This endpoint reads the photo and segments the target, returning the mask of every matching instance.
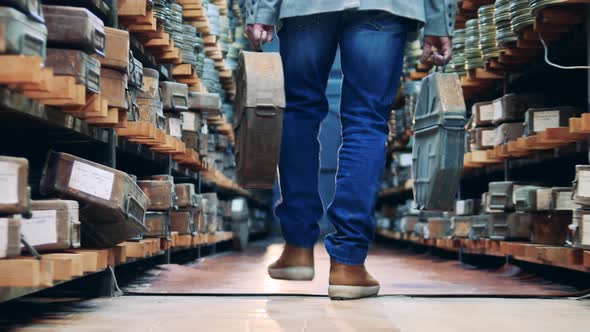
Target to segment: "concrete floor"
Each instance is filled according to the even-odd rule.
[[[101,299],[83,302],[60,312],[56,312],[25,327],[14,329],[22,332],[75,331],[85,332],[94,331],[237,331],[394,331],[415,332],[434,331],[441,332],[474,331],[481,332],[492,331],[497,332],[588,331],[590,327],[590,302],[567,300],[510,299],[453,299],[385,297],[343,302],[333,302],[326,298],[316,297],[281,297],[263,298],[217,297],[144,297],[126,296],[113,299]]]

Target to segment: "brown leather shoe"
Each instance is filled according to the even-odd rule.
[[[333,260],[331,260],[328,294],[332,300],[349,300],[375,296],[379,293],[380,283],[369,274],[364,265],[347,265],[338,263]]]
[[[268,267],[268,272],[272,279],[295,280],[313,280],[314,276],[314,263],[313,248],[301,248],[286,244],[280,258]]]

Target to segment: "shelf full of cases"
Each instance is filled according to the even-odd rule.
[[[383,238],[455,252],[460,252],[464,254],[482,255],[500,257],[507,257],[521,261],[538,264],[548,265],[583,272],[590,273],[590,251],[581,249],[563,246],[552,246],[528,243],[524,242],[516,242],[485,239],[476,240],[447,238],[429,239],[419,238],[412,234],[407,234],[383,229],[377,230],[377,235]]]
[[[206,246],[213,246],[233,239],[233,232],[218,232],[214,234],[182,235],[173,232],[170,239],[148,238],[138,241],[130,241],[122,243],[113,248],[99,249],[74,249],[53,253],[41,254],[41,259],[35,259],[30,256],[23,256],[0,260],[0,270],[11,272],[0,275],[0,302],[5,302],[73,281],[79,281],[83,278],[91,277],[101,273],[111,274],[110,268],[114,268],[124,265],[153,258],[164,257],[168,248],[173,256],[176,252],[194,250],[197,254],[201,253],[200,249]],[[100,285],[92,285],[93,289]],[[154,259],[153,264],[157,264]]]
[[[110,134],[108,129],[99,128],[69,114],[63,112],[57,108],[46,106],[16,92],[0,87],[0,128],[3,139],[2,148],[3,153],[10,151],[25,153],[22,146],[38,146],[41,142],[49,148],[59,144],[79,143],[94,144],[101,144],[105,147],[110,145]],[[114,136],[114,145],[118,154],[124,154],[134,156],[142,162],[142,167],[160,168],[167,163],[168,156],[151,150],[147,145],[130,142],[128,139]],[[260,204],[263,203],[254,197],[250,192],[240,188],[233,182],[229,185],[217,185],[213,182],[212,188],[219,189],[232,196],[243,196],[251,199]],[[188,177],[194,181],[198,180],[198,171],[172,161],[172,168],[175,175]],[[44,157],[45,151],[41,151]]]
[[[534,60],[543,58],[544,48],[541,38],[546,42],[551,52],[556,51],[559,47],[553,47],[554,43],[573,38],[581,34],[572,33],[582,26],[587,19],[587,12],[585,4],[590,4],[589,0],[562,0],[554,3],[550,6],[544,6],[536,11],[533,11],[535,22],[519,31],[517,41],[503,45],[500,51],[500,55],[490,58],[485,64],[485,68],[470,69],[467,75],[462,77],[462,82],[465,98],[472,101],[498,88],[511,78],[505,74],[515,74],[523,76],[527,76],[534,68],[531,64]],[[478,17],[477,11],[481,6],[494,3],[494,1],[478,0],[465,0],[460,5],[456,22],[456,28],[464,27],[464,22]],[[573,40],[563,50],[564,56],[572,58],[584,51],[584,45],[585,41]],[[551,58],[555,58],[555,54],[551,54]]]
[[[74,140],[85,139],[105,143],[109,142],[109,135],[107,131],[89,124],[85,121],[63,112],[56,108],[46,106],[20,94],[4,88],[0,88],[0,117],[3,134],[11,133],[16,134],[20,133],[30,135],[45,133],[56,138],[64,139],[68,138]]]

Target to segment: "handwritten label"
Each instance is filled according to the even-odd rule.
[[[0,204],[14,204],[18,203],[18,165],[13,163],[7,162],[0,162]]]
[[[4,258],[7,256],[8,238],[8,226],[9,222],[8,219],[4,218],[0,218],[0,258]]]
[[[195,113],[191,112],[183,112],[181,113],[182,117],[182,130],[186,131],[197,132],[196,123],[196,117]]]
[[[481,133],[481,145],[484,147],[490,147],[495,145],[495,140],[496,136],[495,134],[495,130],[491,129],[493,130],[482,130]]]
[[[168,117],[169,129],[169,134],[174,137],[180,138],[182,137],[181,128],[181,122],[179,118],[174,118],[170,117],[169,119]]]
[[[555,128],[559,127],[559,111],[555,110],[556,111],[547,111],[535,112],[533,116],[533,128],[534,132],[540,132],[544,131],[548,128]]]
[[[503,107],[502,100],[500,99],[493,101],[494,114],[493,118],[494,120],[498,120],[502,119],[504,114],[503,109]]]
[[[590,197],[590,171],[579,171],[578,174],[578,185],[576,195],[582,197]]]
[[[494,107],[492,103],[488,104],[480,105],[479,110],[479,117],[480,121],[492,121],[494,118]]]
[[[31,219],[21,219],[21,232],[29,244],[33,246],[56,243],[58,238],[56,225],[57,221],[57,210],[40,210],[36,211],[33,211]]]
[[[582,245],[590,245],[590,215],[583,215],[583,220],[581,237],[581,241]]]
[[[93,166],[88,165],[82,162],[74,161],[68,186],[73,189],[75,189],[83,192],[106,200],[110,200],[115,176],[114,173],[103,170]]]

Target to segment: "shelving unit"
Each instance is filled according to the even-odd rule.
[[[588,76],[586,70],[564,70],[555,68],[545,62],[545,50],[541,38],[546,42],[549,60],[565,66],[587,65],[589,1],[583,0],[551,2],[539,2],[542,6],[533,7],[534,23],[518,33],[516,41],[502,46],[497,56],[484,60],[485,67],[466,70],[465,74],[459,73],[469,117],[473,103],[491,101],[509,93],[541,93],[550,100],[548,107],[562,105],[575,106],[583,110],[582,116],[570,118],[567,126],[548,128],[541,132],[498,145],[491,149],[467,152],[464,157],[464,165],[457,199],[479,199],[484,192],[488,191],[488,183],[496,181],[517,181],[555,187],[570,187],[575,177],[575,165],[588,164],[588,155],[590,132],[590,117],[588,111]],[[398,232],[399,217],[409,206],[402,207],[412,195],[405,186],[381,190],[377,198],[380,218],[389,220],[380,224],[378,219],[378,234],[382,238],[466,254],[494,256],[586,272],[590,272],[590,251],[564,244],[559,246],[549,246],[525,242],[512,242],[486,239],[472,240],[450,236],[419,237],[411,233]],[[455,25],[457,29],[465,28],[467,20],[478,18],[478,11],[482,6],[495,4],[495,0],[464,0],[457,2],[458,9]],[[391,141],[387,150],[389,161],[393,160],[394,155],[411,152],[404,149],[413,130],[411,126],[395,140]],[[419,81],[434,71],[431,65],[406,65],[405,82]],[[426,222],[426,214],[410,214]],[[447,67],[447,72],[454,72],[452,65]],[[412,93],[414,86],[409,84],[408,88]]]
[[[127,121],[125,112],[108,108],[100,95],[86,94],[83,86],[74,83],[73,79],[55,76],[50,68],[43,68],[39,57],[0,55],[0,63],[12,64],[0,69],[0,146],[0,155],[23,157],[29,160],[29,183],[35,196],[46,155],[51,150],[66,152],[141,177],[162,174],[172,175],[178,182],[194,184],[198,193],[215,192],[225,200],[242,197],[258,210],[270,211],[268,198],[243,189],[214,166],[205,164],[199,154],[168,134],[147,123]],[[114,293],[115,273],[119,267],[139,262],[156,264],[169,262],[175,256],[189,254],[198,258],[205,253],[214,253],[218,244],[230,244],[242,235],[226,231],[207,234],[182,235],[169,231],[167,237],[130,240],[112,248],[82,248],[40,254],[39,260],[27,255],[0,260],[0,303],[71,282],[90,282],[92,289],[99,288],[99,295],[111,297]],[[150,34],[163,33],[163,22],[154,18],[146,0],[87,0],[74,2],[66,0],[42,0],[42,4],[49,4],[84,7],[103,20],[105,26],[129,30],[130,50],[145,68],[157,69],[161,80],[186,80],[193,91],[207,92],[194,71],[188,77],[178,74],[180,57],[170,57],[153,46],[160,36],[145,38]],[[215,57],[216,69],[220,71],[224,90],[229,101],[233,100],[235,84],[232,72],[225,67],[217,39],[205,34],[207,47],[216,47],[206,56]],[[214,133],[227,136],[230,143],[235,144],[233,129],[221,112],[217,115],[206,115],[203,120]],[[177,55],[180,51],[174,47],[169,35],[160,47],[170,47]],[[227,1],[211,1],[227,13]],[[200,31],[210,29],[207,20]],[[190,4],[194,1],[184,0],[182,4]],[[129,8],[138,11],[130,14]],[[140,27],[131,24],[139,22]]]

